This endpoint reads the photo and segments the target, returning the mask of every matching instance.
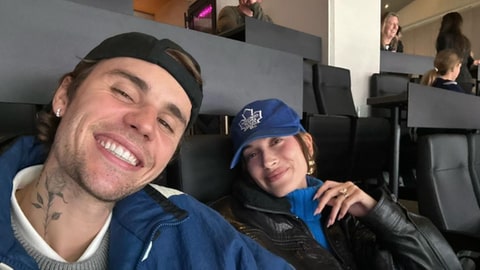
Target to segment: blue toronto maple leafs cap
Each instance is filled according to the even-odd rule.
[[[233,120],[230,129],[231,136],[233,143],[234,155],[229,168],[234,168],[240,160],[242,153],[244,147],[255,140],[262,138],[287,136],[294,135],[300,132],[306,132],[300,122],[300,118],[296,112],[281,100],[277,99],[266,99],[252,102],[243,107]]]

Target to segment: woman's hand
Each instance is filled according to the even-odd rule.
[[[347,213],[347,212],[356,217],[361,217],[365,215],[376,205],[377,201],[370,196],[350,181],[346,182],[338,182],[327,180],[318,190],[313,198],[318,200],[319,204],[314,214],[317,214],[323,211],[324,207],[327,205],[331,206],[332,208],[328,222],[327,227],[331,226],[335,221],[343,218]]]

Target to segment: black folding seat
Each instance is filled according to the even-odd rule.
[[[221,197],[230,193],[232,184],[238,173],[238,168],[231,170],[229,167],[232,156],[233,156],[232,143],[228,136],[219,134],[201,134],[188,136],[183,141],[175,159],[171,162],[167,168],[166,186],[177,189],[191,195],[200,201],[206,203],[212,202]]]
[[[352,121],[351,130],[352,134],[352,176],[353,180],[382,179],[382,173],[387,164],[390,143],[390,124],[387,119],[383,118],[369,117],[358,117],[353,100],[351,89],[350,71],[347,69],[327,65],[315,64],[313,67],[313,86],[317,100],[319,114],[349,116]]]
[[[0,136],[25,135],[30,135],[35,134],[36,130],[35,126],[36,116],[39,106],[34,104],[10,103],[0,102]]]
[[[419,137],[418,144],[417,187],[419,212],[430,219],[445,236],[455,250],[469,250],[480,251],[480,208],[478,200],[478,184],[477,171],[472,178],[472,170],[471,165],[480,162],[477,158],[479,155],[478,134],[469,141],[466,134],[432,134]],[[473,171],[479,169],[476,164]]]
[[[313,137],[316,147],[316,155],[317,171],[316,176],[322,180],[333,180],[342,181],[351,180],[352,166],[352,145],[351,118],[344,116],[334,116],[315,114],[307,114],[304,119],[305,124],[305,128]]]

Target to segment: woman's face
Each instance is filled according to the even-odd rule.
[[[308,165],[300,144],[295,136],[286,136],[284,137],[274,137],[257,139],[245,147],[242,154],[248,171],[250,175],[258,186],[267,192],[277,197],[283,197],[289,193],[297,189],[306,187],[306,176],[308,169]],[[313,152],[313,146],[311,136],[305,133],[301,135],[307,146],[311,155]]]
[[[386,20],[383,29],[383,35],[388,38],[391,39],[395,36],[398,30],[399,21],[397,16],[389,16]]]

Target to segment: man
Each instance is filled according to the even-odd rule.
[[[50,109],[39,116],[39,137],[44,144],[32,137],[19,138],[0,155],[0,198],[2,207],[0,211],[0,269],[236,269],[261,268],[286,269],[290,267],[234,230],[214,211],[188,196],[177,191],[150,184],[162,171],[174,154],[184,133],[197,117],[202,99],[200,70],[196,61],[179,46],[168,40],[159,40],[143,33],[125,33],[107,39],[95,48],[69,73],[63,76],[53,98]]]
[[[224,6],[219,13],[217,23],[217,32],[220,33],[237,28],[245,23],[245,18],[246,16],[254,18],[260,20],[268,22],[272,22],[272,18],[263,12],[261,5],[262,0],[239,0],[239,6]]]

